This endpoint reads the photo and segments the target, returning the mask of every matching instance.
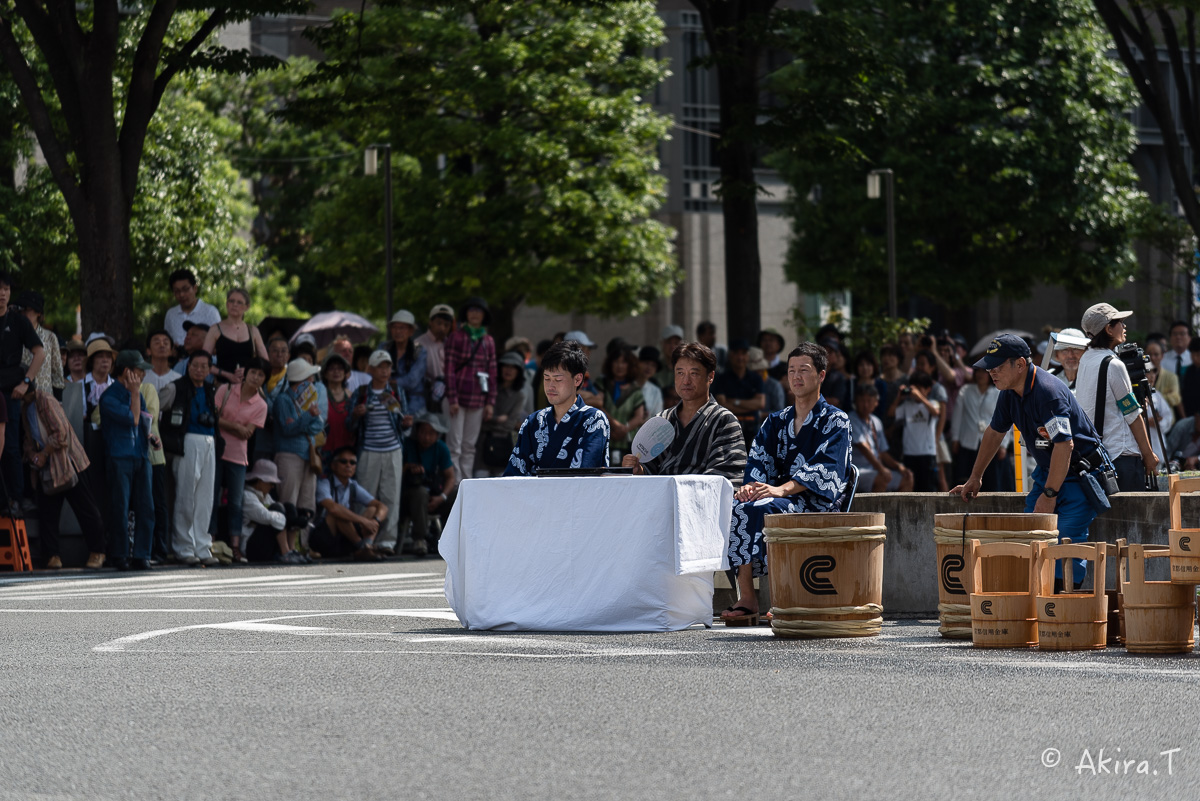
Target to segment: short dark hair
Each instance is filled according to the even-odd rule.
[[[854,397],[857,398],[863,396],[870,396],[878,398],[879,394],[878,390],[873,383],[861,383],[856,386]]]
[[[925,389],[931,389],[933,386],[933,378],[930,374],[919,371],[915,371],[909,378],[909,383]]]
[[[253,369],[263,372],[265,376],[270,376],[271,372],[269,363],[259,357],[255,356],[248,360],[243,366],[244,374]]]
[[[716,329],[715,323],[708,321],[702,321],[697,326],[696,333],[698,337],[709,332],[715,333]]]
[[[1176,320],[1170,324],[1168,331],[1172,332],[1179,327],[1185,327],[1190,335],[1192,332],[1192,328],[1190,324],[1183,320]]]
[[[541,361],[540,365],[543,372],[557,368],[566,369],[572,376],[585,374],[588,369],[588,359],[581,346],[573,340],[565,340],[554,345],[546,352]]]
[[[1114,335],[1110,334],[1106,325],[1092,337],[1089,343],[1089,348],[1111,349],[1116,343],[1116,339]]]
[[[699,363],[707,373],[715,373],[717,366],[717,361],[715,355],[711,349],[699,342],[682,342],[673,351],[671,355],[672,370],[680,359],[688,359]]]
[[[554,343],[548,339],[544,339],[539,341],[536,347],[536,353],[539,359],[550,349]]]
[[[331,455],[331,460],[335,459],[342,454],[348,452],[357,457],[357,451],[354,446],[344,445],[337,448]]]
[[[315,346],[307,342],[300,342],[291,346],[289,358],[292,360],[298,358],[301,353],[305,353],[309,354],[315,363],[317,355]]]
[[[1188,351],[1193,352],[1200,351],[1200,337],[1192,337],[1189,343],[1188,347]]]
[[[811,359],[815,369],[819,372],[825,372],[828,366],[828,356],[825,348],[812,342],[802,342],[789,352],[787,360],[789,363],[792,358],[807,356]]]
[[[856,374],[859,365],[864,362],[868,363],[872,366],[874,375],[878,377],[879,371],[879,365],[874,355],[868,350],[862,350],[853,358],[853,370]]]
[[[0,270],[0,284],[4,284],[8,286],[12,289],[16,287],[14,274],[7,270]]]
[[[200,348],[189,354],[188,366],[190,367],[192,361],[198,356],[200,356],[207,360],[210,366],[212,365],[212,355],[207,351],[202,348]]]
[[[619,346],[616,350],[609,353],[603,365],[602,372],[606,381],[606,387],[610,392],[615,388],[611,385],[615,382],[615,376],[613,370],[615,363],[619,360],[625,360],[627,369],[626,381],[631,382],[637,380],[637,372],[640,366],[636,351],[629,347]]]
[[[169,332],[161,327],[157,329],[154,329],[149,332],[146,337],[145,344],[146,348],[149,348],[154,337],[160,335],[166,336],[172,347],[174,347],[174,341]]]
[[[937,360],[933,351],[927,348],[922,348],[917,351],[914,357],[914,362],[918,359],[924,358],[932,368],[937,369]]]
[[[173,288],[174,284],[181,280],[186,280],[193,286],[197,285],[196,277],[193,272],[187,269],[182,268],[176,270],[171,273],[168,279],[168,288]]]
[[[886,344],[881,347],[879,352],[880,360],[886,354],[890,354],[896,357],[898,361],[903,359],[904,354],[902,350],[898,345],[890,344]]]

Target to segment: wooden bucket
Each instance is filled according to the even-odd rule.
[[[1173,474],[1168,477],[1170,521],[1169,538],[1170,560],[1170,579],[1172,583],[1195,585],[1200,583],[1200,529],[1183,529],[1181,517],[1181,497],[1183,493],[1200,491],[1200,478],[1182,479]]]
[[[775,636],[787,638],[862,637],[879,635],[882,624],[882,590],[884,546],[886,536],[885,517],[882,513],[797,513],[765,516],[764,538],[767,544],[768,568],[772,598],[772,631]]]
[[[1072,571],[1069,564],[1063,570],[1064,592],[1057,594],[1038,594],[1037,601],[1039,650],[1098,650],[1106,648],[1108,623],[1107,604],[1104,588],[1107,544],[1103,543],[1044,545],[1038,555],[1039,567],[1048,567],[1052,574],[1054,562],[1060,559],[1082,559],[1094,562],[1094,587],[1091,593],[1072,592]]]
[[[1193,585],[1162,581],[1145,581],[1145,559],[1169,557],[1174,562],[1174,554],[1168,548],[1130,544],[1124,564],[1117,569],[1122,589],[1125,620],[1125,648],[1132,653],[1186,653],[1195,650],[1196,589]]]
[[[1038,646],[1037,619],[1033,599],[1046,580],[1053,581],[1052,569],[1038,573],[1037,553],[1044,546],[1037,542],[1026,544],[1003,542],[984,544],[972,539],[970,552],[972,556],[971,569],[974,585],[970,598],[973,646],[980,648],[1029,648]],[[1027,565],[1027,581],[1032,590],[1021,592],[984,592],[982,578],[986,570],[984,565],[989,559],[1014,557]]]
[[[1035,542],[1053,543],[1057,541],[1057,516],[1053,514],[1025,514],[989,513],[985,514],[938,514],[934,516],[934,535],[937,555],[940,634],[949,639],[972,639],[972,617],[969,596],[974,583],[963,542],[963,528],[966,524],[966,540],[976,539],[982,544],[1009,542],[1024,544]],[[989,559],[983,569],[983,592],[1028,592],[1028,570],[1024,561],[1017,557],[1003,556]]]

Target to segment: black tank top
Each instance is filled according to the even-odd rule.
[[[214,354],[216,365],[222,372],[233,373],[240,367],[244,367],[254,355],[254,348],[252,334],[247,340],[240,342],[231,339],[225,336],[221,324],[218,324],[219,337],[214,346]]]

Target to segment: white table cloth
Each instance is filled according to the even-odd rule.
[[[445,595],[462,624],[469,629],[568,631],[669,631],[712,622],[713,572],[728,568],[726,550],[733,500],[733,486],[723,477],[686,475],[471,479],[463,482],[438,547],[446,563]]]

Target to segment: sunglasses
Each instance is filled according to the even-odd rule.
[[[357,464],[357,460],[345,459],[338,459],[334,461],[338,464],[353,466]]]

